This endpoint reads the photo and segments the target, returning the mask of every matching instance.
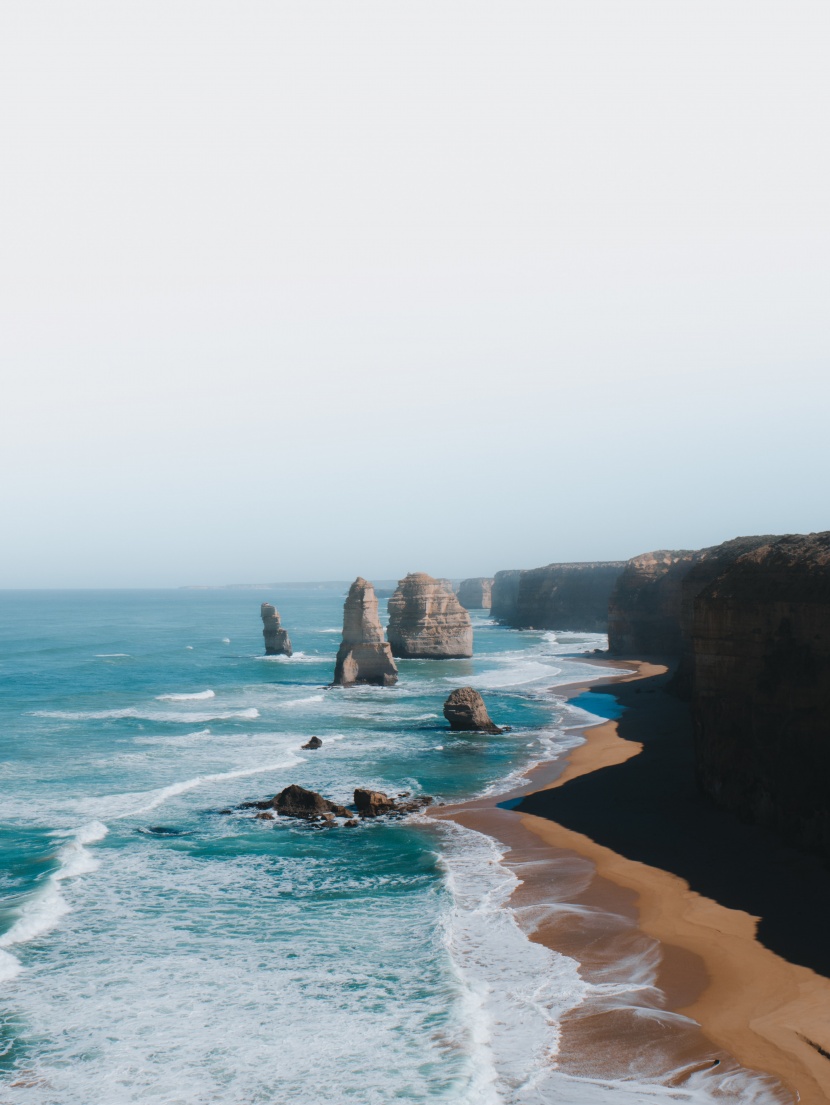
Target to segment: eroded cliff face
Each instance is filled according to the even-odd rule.
[[[491,609],[493,578],[478,577],[463,580],[459,587],[457,595],[459,602],[467,609]]]
[[[517,571],[503,571],[496,574],[492,591],[491,616],[503,623],[518,628],[550,629],[604,632],[607,626],[609,597],[626,562],[554,563],[542,568]]]
[[[741,556],[779,539],[774,535],[740,537],[699,551],[681,581],[681,592],[679,618],[680,628],[680,653],[679,664],[670,689],[679,697],[687,699],[692,695],[694,666],[692,638],[695,598]]]
[[[522,628],[604,632],[608,623],[608,605],[611,592],[625,566],[624,562],[588,562],[568,564],[552,564],[545,567],[523,571],[520,576],[513,625]]]
[[[444,583],[424,573],[411,573],[399,582],[398,588],[388,602],[389,620],[387,635],[394,656],[402,658],[467,658],[473,656],[473,635],[469,615],[453,592],[447,589]]]
[[[385,639],[378,615],[378,602],[372,584],[359,576],[351,586],[344,605],[343,637],[336,659],[334,683],[345,686],[361,684],[393,685],[397,680],[397,669],[389,644]]]
[[[696,595],[693,605],[692,646],[694,665],[692,703],[698,779],[701,789],[717,803],[750,820],[770,826],[791,842],[830,855],[830,559],[830,532],[782,537],[738,557]]]
[[[515,624],[520,579],[522,574],[522,570],[503,570],[496,573],[491,591],[491,617],[504,624],[511,625]]]
[[[677,657],[681,650],[681,628],[682,582],[702,552],[685,550],[661,550],[643,554],[628,561],[618,578],[609,599],[608,618],[609,652],[633,659],[649,656]]]
[[[293,651],[287,631],[281,627],[281,623],[279,613],[273,605],[268,603],[261,603],[261,616],[263,623],[263,635],[266,655],[282,655],[291,656]]]

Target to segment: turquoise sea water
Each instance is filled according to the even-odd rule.
[[[512,1103],[652,1100],[663,1088],[552,1080],[558,1018],[586,995],[577,964],[530,941],[506,903],[516,883],[494,841],[455,826],[422,818],[325,829],[287,821],[259,822],[250,811],[219,812],[296,782],[346,804],[355,786],[430,794],[445,802],[507,787],[506,778],[572,744],[559,727],[566,711],[547,690],[595,671],[567,654],[603,644],[597,635],[516,633],[474,614],[476,656],[472,661],[403,661],[395,688],[329,688],[342,617],[343,590],[311,589],[264,592],[238,591],[7,593],[0,595],[0,763],[3,769],[0,826],[0,1101],[36,1105],[225,1105],[419,1102]],[[501,737],[450,734],[441,715],[442,701],[454,686],[470,683],[482,691],[495,721],[513,726]],[[296,650],[292,659],[263,657],[259,602],[276,602]],[[299,747],[314,733],[325,742],[317,753]]]

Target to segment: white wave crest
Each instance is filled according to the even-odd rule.
[[[122,804],[131,798],[144,799],[142,803],[116,815],[113,819],[120,819],[148,812],[156,808],[171,798],[208,784],[282,770],[302,762],[301,758],[291,754],[287,758],[279,761],[236,770],[228,772],[208,774],[181,781],[156,790],[137,795],[133,794],[112,796]]]
[[[200,692],[188,693],[172,693],[156,696],[156,701],[180,701],[201,700],[210,699],[215,697],[215,693],[211,688]]]
[[[97,821],[79,827],[58,852],[59,866],[48,878],[42,887],[33,893],[17,910],[17,917],[10,927],[0,938],[0,949],[4,949],[34,940],[55,928],[71,908],[61,892],[60,885],[63,881],[96,871],[100,862],[87,850],[86,846],[101,840],[108,834],[107,826]],[[18,959],[10,952],[0,951],[0,981],[13,979],[23,968]]]
[[[247,709],[226,711],[217,713],[198,713],[167,711],[150,712],[133,708],[96,711],[35,711],[32,716],[64,720],[86,721],[93,720],[124,719],[129,718],[154,722],[206,723],[215,720],[254,719],[260,716],[256,708],[252,707]]]

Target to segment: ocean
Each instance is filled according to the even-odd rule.
[[[503,845],[457,825],[421,816],[326,828],[280,819],[270,823],[236,807],[296,783],[347,804],[356,786],[431,796],[444,803],[507,790],[530,765],[562,755],[578,739],[564,730],[593,716],[555,699],[549,688],[597,673],[574,655],[606,644],[600,635],[511,631],[474,612],[475,656],[471,661],[399,661],[400,682],[393,688],[330,688],[346,587],[263,590],[0,593],[0,868],[0,1101],[5,1105],[329,1105],[440,1102],[459,1105],[735,1100],[780,1101],[764,1080],[676,1089],[631,1077],[605,1082],[568,1076],[554,1068],[560,1017],[590,995],[576,962],[528,939],[531,928],[508,903],[519,881],[504,862]],[[513,727],[500,737],[449,733],[442,715],[442,702],[453,688],[467,683],[482,691],[494,721]],[[263,656],[259,602],[275,602],[296,651],[291,658]],[[314,734],[324,741],[318,752],[300,748]]]

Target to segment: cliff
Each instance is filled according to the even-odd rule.
[[[453,592],[446,589],[443,583],[424,573],[409,573],[399,584],[398,588],[388,602],[389,620],[387,635],[394,656],[402,658],[465,658],[473,655],[473,635],[469,615]]]
[[[580,563],[551,564],[542,568],[497,573],[494,581],[491,614],[497,620],[517,628],[551,629],[604,632],[607,626],[609,596],[625,566],[625,562],[588,562]]]
[[[382,685],[393,685],[397,680],[397,667],[393,659],[389,643],[385,639],[378,615],[378,604],[372,584],[359,576],[351,586],[344,605],[343,638],[337,654],[333,683],[346,686],[362,683]]]
[[[491,609],[493,578],[478,577],[463,580],[459,587],[457,595],[459,602],[467,609]]]
[[[282,655],[291,656],[293,651],[287,631],[282,628],[279,614],[275,607],[268,603],[261,603],[261,616],[263,623],[263,635],[266,655]]]
[[[513,625],[516,613],[520,578],[522,574],[521,570],[503,570],[496,573],[491,591],[491,617],[504,624]]]
[[[643,554],[628,561],[618,579],[609,599],[608,620],[609,652],[636,659],[646,656],[678,656],[681,650],[681,633],[680,622],[683,580],[702,553],[688,550],[674,551],[661,550]]]
[[[700,551],[681,580],[681,592],[679,616],[680,640],[680,655],[679,664],[671,685],[671,692],[686,700],[692,695],[694,664],[692,639],[695,598],[742,555],[777,540],[777,536],[765,535],[740,537]]]
[[[693,679],[692,711],[697,775],[700,788],[719,805],[780,832],[785,839],[830,857],[830,634],[830,531],[806,536],[783,536],[737,558],[695,597],[692,629]]]

